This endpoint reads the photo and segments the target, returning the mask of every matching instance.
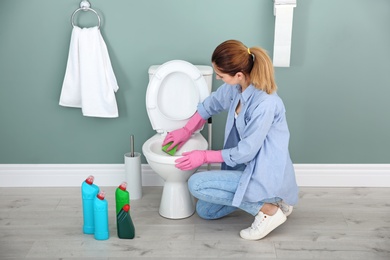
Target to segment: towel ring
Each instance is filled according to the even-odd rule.
[[[99,15],[94,9],[87,7],[82,7],[74,11],[71,17],[71,23],[73,27],[75,27],[74,20],[75,14],[80,11],[82,10],[83,11],[91,11],[96,14],[96,15],[98,19],[98,29],[100,29],[101,24],[101,20]]]

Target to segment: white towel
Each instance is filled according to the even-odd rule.
[[[81,108],[84,116],[97,117],[107,117],[109,118],[118,117],[118,110],[114,92],[119,89],[111,64],[106,45],[98,27],[86,28],[81,28],[74,26],[72,33],[66,70],[59,103],[62,106]]]

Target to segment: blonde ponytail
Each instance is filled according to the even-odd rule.
[[[257,88],[262,90],[269,94],[273,93],[277,90],[277,86],[275,82],[274,75],[274,68],[271,60],[265,50],[259,47],[251,47],[250,50],[251,54],[255,56],[254,61],[250,74],[251,83]]]

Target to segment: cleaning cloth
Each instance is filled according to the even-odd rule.
[[[118,116],[118,112],[117,103],[115,97],[115,92],[119,89],[111,64],[107,48],[100,31],[98,27],[84,28],[82,29],[74,25],[72,33],[66,70],[60,98],[59,105],[69,107],[74,107],[81,108],[84,116],[113,118]]]

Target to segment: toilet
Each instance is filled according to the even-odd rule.
[[[186,218],[194,214],[195,210],[195,201],[188,189],[187,182],[189,178],[197,169],[187,171],[183,171],[175,167],[175,160],[180,158],[181,154],[187,151],[198,150],[206,150],[208,146],[206,139],[201,135],[200,130],[196,131],[174,156],[171,156],[162,151],[162,143],[168,132],[184,127],[185,125],[197,109],[197,105],[205,99],[211,93],[213,68],[209,66],[195,66],[188,62],[180,60],[173,60],[160,65],[154,65],[149,68],[149,82],[146,94],[146,107],[149,119],[153,128],[157,133],[145,142],[142,147],[143,154],[152,170],[160,176],[164,181],[164,185],[159,210],[159,214],[163,217],[171,219],[179,219]]]

